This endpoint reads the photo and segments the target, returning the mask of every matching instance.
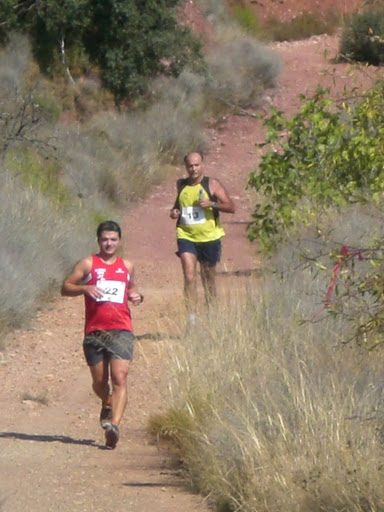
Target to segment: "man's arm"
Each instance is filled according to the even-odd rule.
[[[83,279],[88,275],[92,268],[92,255],[79,261],[73,268],[69,275],[64,280],[61,289],[61,295],[64,296],[73,297],[81,295],[87,295],[94,299],[102,298],[104,292],[94,285],[82,284]]]
[[[132,262],[131,262],[127,260],[123,260],[125,265],[129,272],[130,278],[130,279],[128,287],[128,300],[132,302],[135,306],[140,304],[143,300],[143,296],[137,291],[136,287],[135,274],[135,270],[133,265]]]
[[[233,202],[225,188],[217,179],[210,178],[209,183],[210,192],[213,197],[216,198],[216,202],[205,198],[200,200],[199,203],[203,208],[213,207],[217,209],[218,211],[228,213],[235,213],[235,206]]]
[[[178,219],[181,213],[179,208],[178,205],[178,199],[181,181],[183,180],[179,179],[176,183],[176,199],[174,204],[170,211],[170,218],[174,219]]]

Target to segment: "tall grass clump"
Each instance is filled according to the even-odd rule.
[[[207,19],[213,26],[217,27],[228,24],[229,19],[229,15],[228,6],[226,0],[198,0],[197,4],[201,9]]]
[[[277,54],[272,51],[255,38],[257,30],[257,19],[250,8],[239,6],[237,3],[231,13],[225,1],[213,2],[209,0],[200,0],[199,4],[205,15],[215,28],[215,33],[212,47],[206,56],[207,66],[207,84],[206,93],[210,101],[210,108],[215,113],[234,107],[246,108],[257,106],[266,90],[275,86],[277,78],[281,70],[281,62]]]
[[[2,114],[0,120],[0,170],[2,178],[0,213],[0,235],[3,241],[2,259],[0,263],[3,279],[0,303],[0,333],[12,328],[24,326],[40,306],[56,295],[62,276],[84,252],[90,250],[89,233],[95,226],[92,206],[87,206],[66,186],[63,171],[63,163],[58,156],[60,143],[56,132],[57,112],[61,109],[52,101],[41,104],[39,99],[48,86],[41,78],[33,62],[28,41],[20,36],[11,38],[9,46],[0,52],[0,104]]]
[[[0,297],[0,330],[22,326],[47,298],[53,297],[61,279],[63,268],[67,268],[86,251],[90,249],[89,239],[83,236],[83,228],[79,225],[78,216],[73,211],[73,216],[63,215],[63,211],[54,207],[49,198],[35,190],[23,186],[2,167],[2,186],[0,190],[0,232],[3,242],[2,257],[0,263],[0,269],[2,276],[2,293]],[[83,218],[84,225],[89,228],[90,224]]]
[[[238,106],[244,108],[255,106],[259,103],[266,89],[274,87],[281,68],[281,61],[276,54],[250,36],[227,32],[222,37],[219,44],[207,57],[209,69],[209,92],[212,98],[226,106]]]
[[[340,52],[343,57],[349,60],[364,62],[374,65],[381,65],[384,61],[384,7],[357,12],[353,15],[343,31],[340,44]]]
[[[188,114],[189,102],[175,106],[169,98],[163,97],[164,102],[157,101],[146,109],[119,115],[108,112],[102,112],[96,115],[87,123],[78,127],[60,127],[60,136],[62,160],[65,164],[64,174],[67,186],[89,203],[90,199],[94,197],[94,203],[103,208],[110,203],[118,207],[124,207],[145,196],[153,185],[161,183],[172,170],[171,164],[181,162],[184,155],[192,148],[198,148],[202,151],[208,147],[207,137],[199,119],[193,119]]]
[[[331,274],[315,273],[310,264],[303,265],[305,251],[293,241],[282,248],[271,263],[274,273],[265,272],[264,278],[247,283],[246,289],[236,289],[235,282],[228,297],[221,296],[220,305],[205,317],[202,313],[201,322],[195,332],[166,348],[171,355],[169,413],[154,418],[152,425],[154,431],[176,440],[180,455],[196,488],[208,495],[220,510],[258,512],[283,510],[288,512],[327,511],[380,512],[384,506],[384,491],[381,483],[384,459],[383,400],[383,371],[380,352],[375,355],[350,342],[351,327],[343,316],[332,316],[325,312],[315,321],[310,321],[323,305]],[[352,224],[350,232],[340,229],[338,235],[352,240]],[[316,237],[308,241],[308,250],[320,243]],[[357,210],[354,215],[356,220],[362,217]],[[333,227],[340,220],[333,217]],[[365,227],[372,224],[365,218]]]
[[[185,149],[189,146],[184,141],[193,141],[198,148],[203,141],[199,135],[198,126],[201,131],[207,120],[214,118],[221,113],[240,108],[256,107],[260,102],[266,90],[274,86],[281,69],[281,61],[277,55],[252,37],[242,33],[237,29],[229,28],[219,34],[216,43],[206,56],[206,69],[204,74],[197,74],[190,70],[184,70],[177,79],[172,80],[155,82],[153,90],[157,105],[155,108],[171,112],[169,126],[162,135],[162,141],[166,136],[173,146],[165,139],[165,148],[172,147],[172,151],[175,156],[180,154],[179,148]],[[153,116],[151,108],[148,112],[148,119],[158,116]],[[174,143],[174,133],[178,134],[177,145]]]

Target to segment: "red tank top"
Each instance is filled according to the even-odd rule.
[[[92,269],[87,277],[82,284],[96,285],[105,291],[103,298],[96,301],[85,294],[85,334],[95,331],[104,330],[119,329],[132,331],[131,313],[127,303],[130,274],[122,259],[118,257],[113,264],[107,264],[100,259],[97,255],[93,255]]]

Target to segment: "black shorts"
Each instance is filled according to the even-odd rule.
[[[83,350],[88,366],[93,366],[99,363],[105,359],[109,360],[114,359],[133,360],[135,336],[131,331],[126,330],[114,329],[115,330],[101,331],[95,331],[87,334],[83,341]]]
[[[212,267],[219,263],[221,258],[221,240],[219,239],[214,241],[204,242],[194,242],[184,239],[178,239],[177,242],[178,246],[178,250],[176,254],[179,256],[183,253],[191,253],[195,255],[200,263],[207,266]]]

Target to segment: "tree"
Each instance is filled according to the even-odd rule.
[[[6,28],[13,27],[17,19],[16,14],[14,8],[14,0],[2,0],[0,4],[0,42],[3,43],[5,42]]]
[[[136,92],[143,92],[149,78],[159,73],[169,72],[176,76],[182,70],[185,65],[200,57],[200,45],[187,28],[178,25],[174,13],[168,6],[169,2],[162,0],[154,1],[92,0],[91,22],[87,31],[85,41],[87,50],[93,61],[101,67],[105,84],[113,91],[118,100]]]
[[[29,35],[32,42],[34,54],[43,72],[53,75],[57,72],[57,61],[63,64],[69,78],[72,79],[71,70],[76,58],[99,69],[105,86],[112,91],[118,103],[128,96],[144,92],[151,77],[160,73],[170,73],[177,76],[186,65],[202,59],[201,45],[188,29],[178,24],[175,10],[178,0],[68,0],[64,1],[50,0],[27,0],[20,2],[4,0],[0,10],[0,28],[3,39],[11,30],[17,29]]]

